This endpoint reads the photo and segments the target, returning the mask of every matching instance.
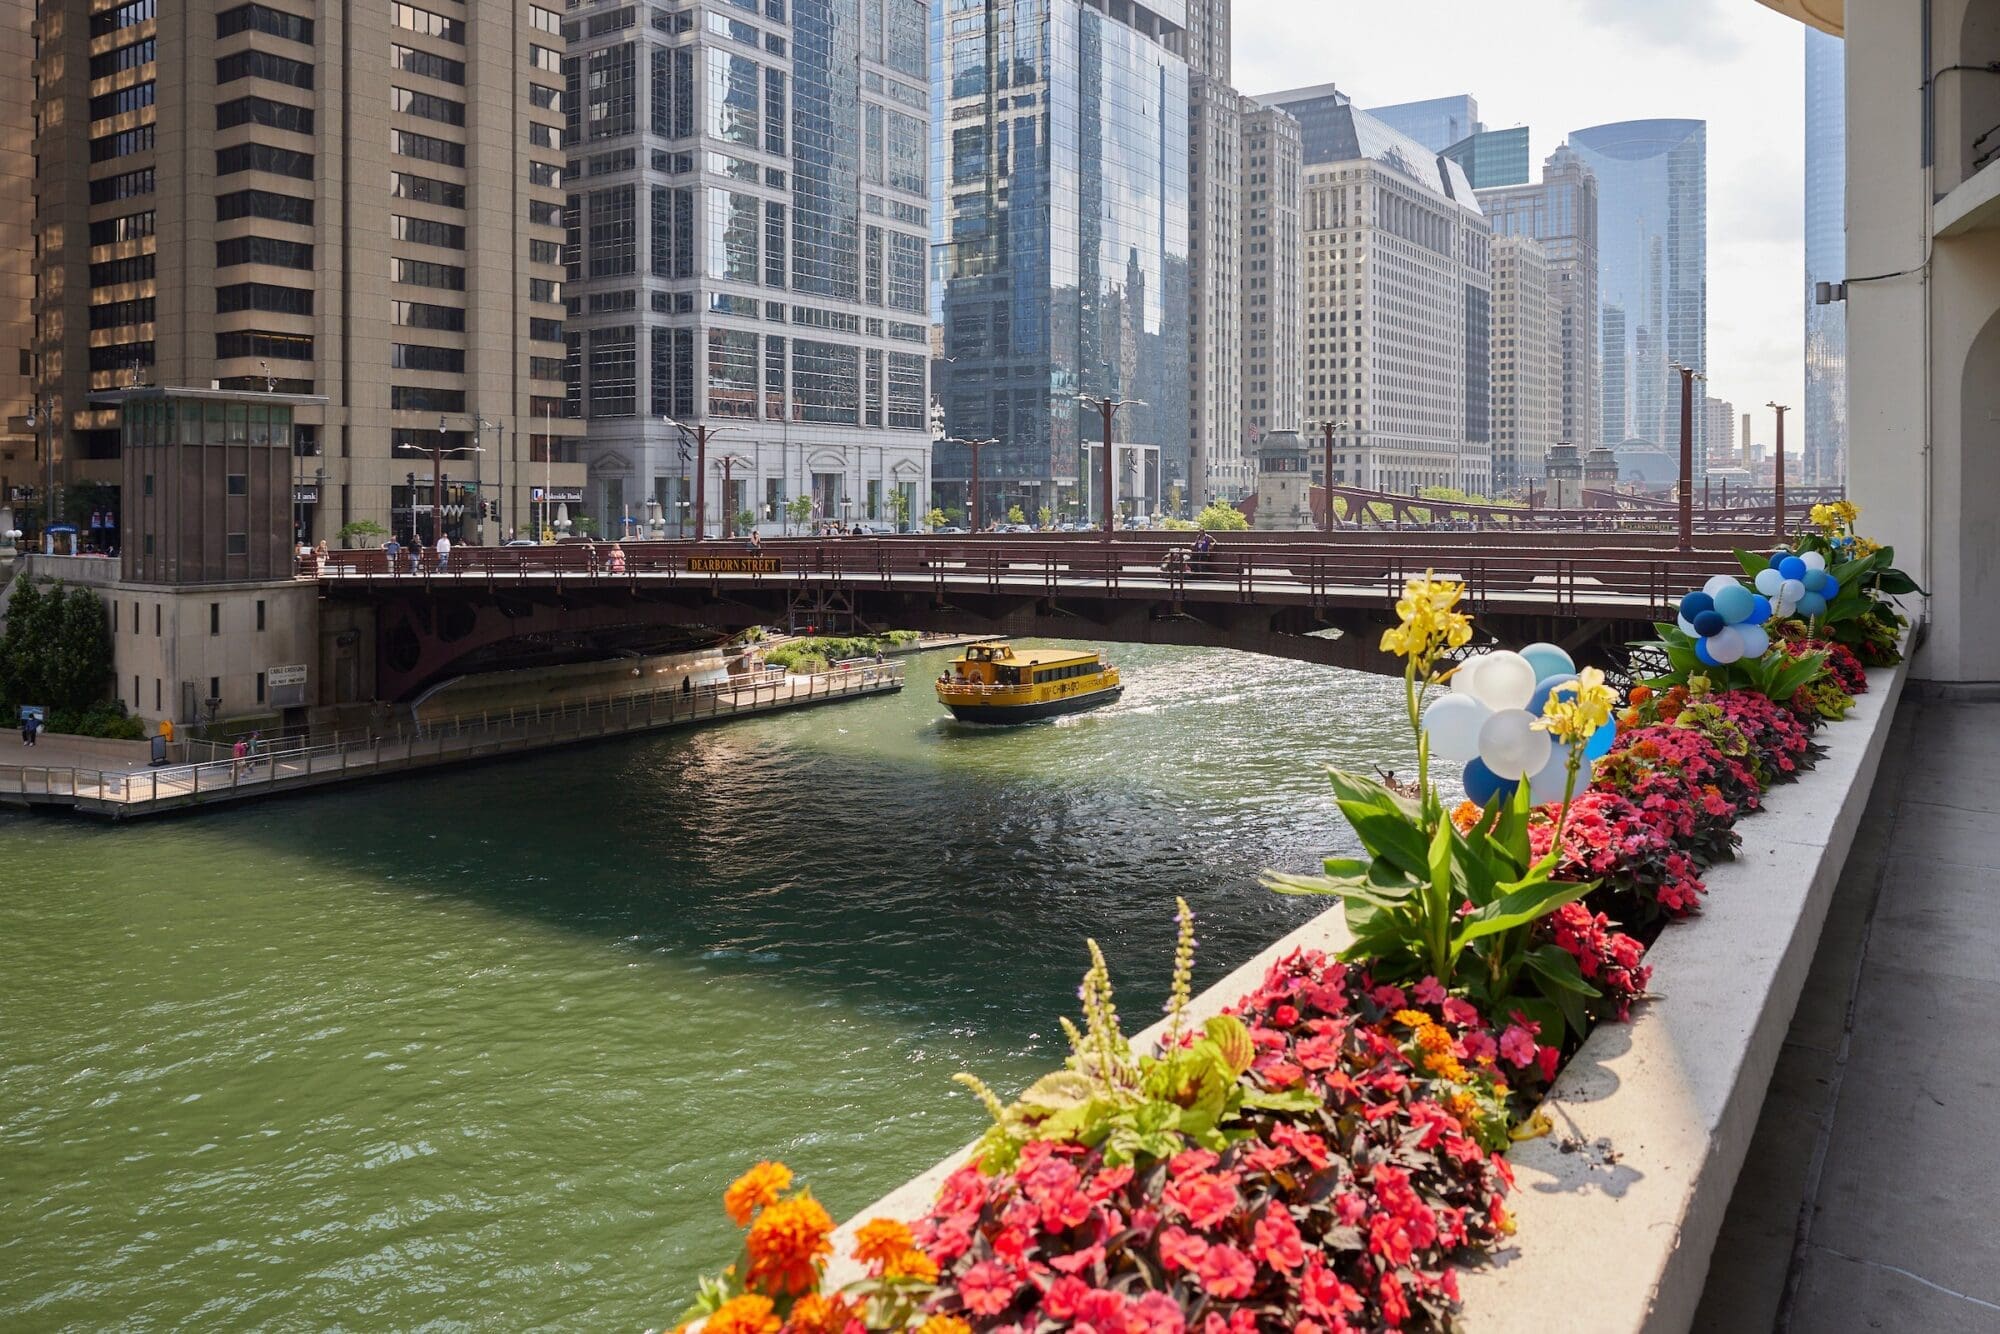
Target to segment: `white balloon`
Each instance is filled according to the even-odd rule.
[[[1755,575],[1754,583],[1756,590],[1768,598],[1776,597],[1784,579],[1776,569],[1768,567]]]
[[[1518,780],[1538,771],[1547,761],[1553,747],[1549,733],[1534,729],[1534,720],[1523,708],[1512,708],[1495,712],[1481,727],[1478,746],[1479,757],[1495,775],[1503,779]]]
[[[1707,638],[1706,645],[1710,656],[1718,663],[1727,665],[1740,659],[1744,653],[1744,646],[1735,633],[1733,627],[1726,627],[1721,631]]]
[[[1480,663],[1478,674],[1470,692],[1497,713],[1504,710],[1524,710],[1534,694],[1538,679],[1533,666],[1518,653],[1502,650],[1485,655]]]
[[[1730,628],[1743,646],[1745,660],[1761,659],[1769,649],[1770,643],[1768,634],[1762,625],[1740,624]]]
[[[1809,570],[1825,570],[1827,567],[1824,555],[1816,551],[1808,551],[1800,554],[1800,560],[1806,565]]]
[[[1446,694],[1426,707],[1422,721],[1429,739],[1431,756],[1460,764],[1477,756],[1480,730],[1493,711],[1469,694]]]
[[[1779,596],[1794,607],[1807,591],[1802,581],[1794,579],[1783,580]]]
[[[1703,591],[1712,597],[1720,589],[1736,582],[1734,577],[1727,575],[1719,574],[1708,579],[1704,585]]]
[[[1453,672],[1450,679],[1450,687],[1453,694],[1470,696],[1474,695],[1478,667],[1486,659],[1476,656],[1461,662]]]
[[[1685,634],[1691,637],[1696,636],[1698,632],[1686,616],[1677,614],[1677,627]]]
[[[1539,805],[1561,800],[1567,779],[1567,747],[1553,744],[1549,758],[1529,780],[1531,802]],[[1588,765],[1579,771],[1579,787],[1588,782]]]

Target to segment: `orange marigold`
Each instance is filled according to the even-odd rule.
[[[724,1194],[724,1206],[731,1219],[740,1227],[747,1226],[758,1209],[775,1203],[792,1182],[793,1174],[783,1163],[762,1160],[746,1172],[728,1187]]]
[[[912,1247],[891,1257],[886,1261],[883,1276],[890,1279],[909,1278],[920,1280],[927,1283],[935,1283],[939,1276],[939,1266],[922,1250]]]
[[[856,1234],[854,1257],[860,1262],[870,1265],[887,1262],[914,1246],[913,1235],[908,1226],[901,1221],[885,1218],[876,1218],[863,1225]]]
[[[795,1302],[785,1326],[785,1334],[843,1334],[856,1315],[854,1308],[841,1296],[807,1293]]]
[[[962,1319],[946,1315],[932,1315],[917,1329],[917,1334],[972,1334],[970,1325]]]
[[[1650,687],[1643,685],[1634,685],[1629,694],[1629,702],[1635,705],[1644,703],[1652,698],[1654,693]]]
[[[757,1294],[743,1294],[728,1300],[710,1317],[705,1327],[705,1334],[778,1334],[782,1323],[775,1313],[773,1301],[768,1297]]]
[[[817,1288],[820,1261],[830,1254],[834,1221],[809,1191],[765,1206],[751,1225],[745,1242],[750,1261],[746,1285],[774,1294],[803,1293]]]

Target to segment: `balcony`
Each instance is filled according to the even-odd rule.
[[[2000,156],[1995,156],[1938,201],[1933,207],[1933,236],[1938,239],[1960,236],[1977,231],[2000,228]],[[1993,132],[1993,141],[2000,141],[2000,125]]]

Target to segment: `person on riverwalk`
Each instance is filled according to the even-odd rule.
[[[22,735],[24,747],[33,747],[37,745],[38,735],[38,721],[33,714],[25,714],[22,719]]]
[[[315,576],[323,576],[326,571],[329,555],[329,549],[326,540],[320,539],[313,548],[314,568]]]
[[[232,761],[232,777],[239,776],[243,772],[249,749],[247,740],[239,736],[233,744],[231,749]]]
[[[617,575],[626,573],[627,567],[627,559],[622,547],[622,543],[614,541],[611,547],[608,559],[608,569],[611,574]]]
[[[763,549],[760,537],[756,530],[752,529],[748,536],[748,549],[750,554],[755,555],[761,554]]]
[[[447,573],[452,544],[447,534],[440,532],[435,541],[436,565],[436,572],[440,574]]]
[[[421,561],[423,549],[420,538],[413,532],[407,549],[409,558],[409,572],[414,575],[421,573]]]
[[[393,534],[383,543],[382,550],[386,558],[388,572],[393,575],[396,571],[397,563],[401,548]]]

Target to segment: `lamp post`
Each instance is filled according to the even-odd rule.
[[[1693,384],[1697,378],[1705,380],[1706,376],[1692,368],[1675,363],[1673,367],[1681,376],[1680,430],[1680,480],[1678,494],[1679,549],[1686,551],[1692,549],[1693,505],[1692,485],[1693,475]]]
[[[483,430],[488,429],[497,429],[499,436],[499,478],[497,484],[501,499],[494,507],[494,517],[500,528],[502,542],[505,542],[506,525],[500,510],[505,501],[504,469],[505,457],[505,424],[489,422],[477,413],[472,418],[475,424],[475,453],[483,452]],[[485,541],[484,527],[486,514],[483,495],[481,499],[479,540],[482,546]]]
[[[731,486],[733,467],[740,461],[735,455],[724,455],[719,462],[722,470],[721,535],[724,540],[730,540],[734,535],[734,515]]]
[[[1772,408],[1776,415],[1776,434],[1774,468],[1774,492],[1775,534],[1781,539],[1786,533],[1784,487],[1784,415],[1789,409],[1789,405],[1782,405],[1770,400],[1766,406]]]
[[[696,541],[704,540],[706,525],[705,488],[706,452],[709,438],[720,433],[704,423],[685,424],[671,417],[662,417],[666,423],[682,433],[692,435],[696,445],[694,506],[695,536]]]
[[[1333,435],[1334,423],[1329,419],[1322,422],[1323,436],[1323,488],[1324,510],[1322,521],[1322,531],[1331,532],[1333,525],[1332,488],[1333,470]]]
[[[45,486],[42,499],[43,509],[42,528],[45,534],[55,521],[55,470],[54,459],[57,429],[56,414],[56,402],[53,397],[38,396],[32,399],[26,420],[30,430],[47,436],[42,450],[45,467]]]
[[[973,534],[980,531],[979,512],[979,455],[982,448],[1000,443],[997,438],[974,439],[953,437],[944,437],[944,442],[965,445],[970,450],[970,474],[968,498],[968,525]]]
[[[1116,488],[1113,458],[1113,422],[1116,409],[1126,406],[1145,406],[1144,401],[1136,399],[1114,399],[1108,396],[1093,397],[1079,394],[1076,401],[1095,407],[1101,413],[1103,450],[1101,485],[1103,490],[1103,535],[1109,541],[1115,530],[1115,510]]]
[[[442,463],[445,452],[462,453],[469,448],[479,453],[481,446],[446,446],[444,439],[447,427],[447,418],[440,416],[437,429],[438,439],[436,444],[428,447],[413,443],[407,443],[399,447],[415,452],[430,454],[433,466],[431,541],[433,546],[442,532],[442,492],[443,480]],[[415,510],[416,506],[414,473],[410,479],[413,540],[416,534]]]

